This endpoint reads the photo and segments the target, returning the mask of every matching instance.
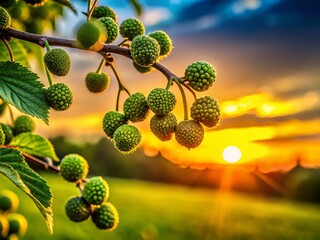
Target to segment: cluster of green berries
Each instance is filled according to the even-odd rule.
[[[11,191],[7,190],[1,190],[0,193],[0,239],[19,239],[19,237],[25,235],[28,225],[26,218],[23,215],[16,212],[18,208],[19,203],[19,199],[16,194]]]
[[[51,108],[57,111],[62,111],[67,110],[71,106],[73,101],[73,97],[72,93],[70,89],[66,84],[62,83],[57,83],[53,84],[50,82],[51,86],[47,89],[46,94],[47,102]],[[66,76],[69,72],[71,63],[70,58],[68,54],[65,50],[57,48],[58,49],[52,49],[48,50],[44,56],[44,62],[46,67],[49,72],[57,76]],[[52,76],[47,76],[50,78]]]
[[[90,217],[97,228],[110,231],[116,228],[119,222],[119,215],[115,207],[108,201],[109,195],[109,184],[101,177],[93,177],[88,179],[86,178],[89,170],[89,166],[86,160],[81,156],[77,154],[68,154],[61,160],[60,167],[60,174],[62,178],[69,182],[75,183],[79,186],[83,186],[82,195],[71,197],[67,202],[65,206],[65,211],[68,218],[74,222],[80,222],[84,221]]]
[[[18,135],[18,134],[30,132],[30,133],[34,132],[35,128],[35,124],[32,118],[26,115],[21,115],[14,120],[13,126],[4,123],[0,123],[0,145],[9,145],[12,140],[13,140],[14,136]]]

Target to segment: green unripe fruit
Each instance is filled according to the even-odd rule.
[[[132,57],[134,62],[139,65],[145,67],[149,67],[154,64],[157,60],[160,54],[160,46],[158,42],[153,38],[149,36],[145,35],[140,35],[133,38],[130,48],[131,53],[131,57]]]
[[[204,130],[201,124],[196,122],[192,120],[184,120],[177,125],[175,132],[175,137],[177,141],[180,145],[184,146],[189,149],[194,148],[200,145],[204,137]]]
[[[76,222],[80,222],[85,220],[88,219],[91,214],[91,205],[82,197],[73,197],[68,200],[65,206],[65,210],[66,214],[71,221]]]
[[[70,66],[71,62],[69,56],[66,51],[65,51],[62,49],[53,49],[45,53],[44,60],[44,62],[49,71],[53,74],[59,76],[63,76],[67,75],[70,69]]]
[[[91,17],[93,18],[100,19],[98,18],[108,17],[112,18],[116,23],[117,21],[117,15],[115,11],[111,8],[107,6],[97,6],[92,13]]]
[[[102,25],[106,30],[107,34],[107,38],[106,43],[111,43],[117,38],[118,34],[118,26],[117,24],[112,18],[108,17],[104,17],[97,20],[95,21],[98,23]]]
[[[10,143],[12,141],[13,137],[13,133],[12,129],[9,125],[1,123],[0,123],[2,130],[5,136],[5,140],[4,144],[6,145]],[[1,132],[0,134],[1,135]],[[0,137],[1,139],[1,136]]]
[[[160,46],[160,56],[168,56],[172,50],[172,42],[169,36],[163,31],[159,30],[154,32],[153,32],[149,34],[149,36],[155,39],[156,39]]]
[[[152,65],[148,67],[145,67],[138,65],[134,62],[133,61],[133,65],[136,70],[141,73],[144,74],[150,73],[156,69],[152,66]]]
[[[17,117],[14,122],[14,134],[17,135],[24,132],[33,132],[35,129],[35,124],[32,118],[28,116],[24,115]]]
[[[102,49],[104,41],[105,42],[107,38],[107,36],[105,30],[99,23],[95,22],[86,22],[78,29],[77,34],[77,39],[81,46],[86,49],[94,50],[98,51]]]
[[[117,150],[124,154],[129,154],[133,152],[140,146],[142,137],[140,132],[136,127],[131,125],[125,124],[116,129],[113,136],[114,144]]]
[[[92,220],[98,229],[113,231],[117,226],[119,222],[119,215],[117,210],[114,206],[114,205],[109,202],[107,202],[95,209],[92,214]]]
[[[6,137],[4,132],[1,126],[0,127],[0,146],[4,144],[5,144],[5,139]]]
[[[0,210],[8,212],[15,212],[17,209],[19,204],[19,200],[16,194],[11,191],[7,190],[2,190],[0,193]]]
[[[91,92],[95,93],[99,93],[103,91],[109,86],[110,82],[110,76],[104,73],[89,72],[91,73],[87,74],[85,81],[87,89]]]
[[[11,17],[7,11],[7,10],[2,7],[0,7],[0,30],[6,29],[10,27],[11,23]]]
[[[0,239],[5,239],[5,237],[7,237],[9,229],[9,225],[8,221],[5,216],[1,215],[0,216]]]
[[[174,108],[176,103],[176,99],[174,94],[173,93],[166,89],[161,88],[157,88],[152,90],[149,94],[147,98],[147,102],[150,109],[156,114],[162,116],[160,115],[165,115],[172,111]]]
[[[135,18],[130,18],[125,20],[120,24],[120,25],[119,29],[120,33],[123,38],[128,38],[129,40],[133,40],[133,38],[139,35],[144,35],[145,33],[145,28],[142,22],[139,20]]]
[[[130,121],[135,122],[139,122],[145,120],[149,112],[149,108],[147,104],[146,97],[141,93],[135,93],[128,97],[125,101],[123,106],[123,110],[125,115]]]
[[[23,215],[17,213],[13,213],[7,216],[7,217],[9,224],[9,234],[16,234],[22,236],[24,235],[27,229],[28,225],[27,221]]]
[[[113,138],[114,133],[116,129],[122,125],[126,124],[128,123],[128,119],[126,118],[124,114],[118,112],[112,111],[106,113],[103,119],[103,129],[106,134],[109,138]]]
[[[49,106],[55,110],[59,111],[63,111],[69,108],[71,105],[73,101],[73,96],[71,91],[68,87],[68,86],[62,83],[56,83],[49,87],[46,93],[46,95]]]
[[[18,0],[2,0],[0,4],[2,7],[7,8],[8,8],[16,4],[17,4]]]
[[[191,116],[195,121],[200,122],[206,126],[209,127],[213,127],[217,125],[220,119],[220,111],[219,106],[216,100],[209,96],[208,96],[197,99],[193,104],[192,104],[190,112],[191,112]]]
[[[188,81],[191,88],[197,91],[203,91],[207,90],[211,86],[212,86],[215,81],[216,77],[216,72],[212,65],[206,62],[202,62],[200,61],[191,64],[186,68],[185,73],[185,79]]]
[[[93,177],[89,179],[89,182],[85,183],[83,191],[83,196],[88,203],[94,205],[100,205],[108,200],[109,196],[109,187],[106,181],[101,177]]]
[[[168,113],[167,115],[161,116],[155,115],[151,118],[150,123],[150,128],[153,134],[162,141],[167,141],[171,139],[176,128],[177,124],[177,120],[176,116],[172,113]]]
[[[79,181],[83,179],[87,176],[89,167],[87,161],[81,156],[77,154],[68,154],[61,160],[60,167],[60,175],[66,180],[70,182],[75,182]]]
[[[25,2],[34,6],[39,6],[44,5],[44,3],[48,0],[24,0]]]

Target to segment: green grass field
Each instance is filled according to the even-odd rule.
[[[82,223],[71,223],[64,214],[64,204],[69,197],[79,193],[74,185],[64,181],[58,176],[49,174],[44,176],[52,187],[54,196],[54,235],[50,235],[42,218],[31,200],[1,175],[0,180],[0,189],[7,188],[15,191],[20,196],[20,203],[19,212],[27,217],[30,226],[24,239],[31,240],[47,240],[51,239],[60,240],[93,240],[97,239],[128,240],[181,240],[276,240],[281,239],[288,240],[320,240],[320,206],[294,203],[278,199],[267,199],[232,193],[225,197],[214,190],[198,189],[130,180],[114,179],[107,179],[111,189],[110,201],[116,206],[120,214],[120,224],[114,232],[107,232],[96,229],[90,219]]]

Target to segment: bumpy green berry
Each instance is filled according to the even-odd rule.
[[[117,24],[112,18],[108,17],[104,17],[97,20],[95,21],[98,23],[102,25],[106,30],[107,34],[107,38],[106,43],[111,43],[117,38],[118,34],[118,26]]]
[[[0,210],[5,211],[11,212],[15,212],[17,209],[19,204],[19,200],[16,194],[11,191],[7,190],[2,190],[0,193]]]
[[[177,120],[176,116],[172,113],[169,113],[163,116],[154,115],[151,119],[150,122],[150,128],[153,134],[162,141],[167,141],[171,139],[173,134],[175,131],[177,124]]]
[[[172,50],[172,42],[169,36],[163,31],[160,30],[153,32],[149,34],[149,36],[157,40],[160,46],[160,56],[168,56]]]
[[[83,24],[77,31],[77,39],[79,43],[83,48],[93,50],[100,51],[103,46],[103,45],[107,38],[107,35],[105,29],[99,23],[90,21]]]
[[[134,37],[130,46],[131,56],[132,57],[134,62],[139,65],[145,67],[149,67],[155,63],[160,55],[160,46],[158,42],[153,38],[149,36],[145,35],[139,35],[135,37]]]
[[[5,9],[2,7],[0,7],[0,30],[6,29],[10,27],[11,23],[11,18],[9,14],[6,9]]]
[[[44,3],[48,0],[24,0],[25,2],[34,6],[39,6],[44,5]]]
[[[110,231],[114,230],[117,226],[119,222],[119,215],[117,209],[109,202],[107,202],[95,209],[92,214],[92,220],[98,229],[106,230]]]
[[[135,151],[140,145],[142,137],[140,132],[136,127],[131,125],[125,124],[116,129],[116,130],[113,137],[115,147],[122,153],[125,154],[129,154]]]
[[[212,65],[206,62],[201,61],[190,64],[186,69],[185,72],[185,78],[189,83],[190,87],[197,91],[203,91],[207,90],[211,86],[212,86],[215,81],[216,77],[216,72]]]
[[[49,87],[46,93],[47,99],[49,106],[55,110],[59,111],[63,111],[69,108],[71,105],[73,101],[73,96],[71,91],[68,87],[68,86],[62,83],[56,83]]]
[[[91,17],[93,18],[100,19],[98,18],[108,17],[112,18],[116,23],[117,21],[117,15],[115,11],[111,8],[107,6],[97,6],[92,13]]]
[[[73,197],[68,200],[65,206],[65,210],[66,214],[71,221],[76,222],[80,222],[85,220],[88,219],[91,214],[91,205],[82,197]]]
[[[99,93],[103,91],[109,86],[110,82],[110,76],[104,73],[101,73],[91,72],[88,74],[87,75],[85,80],[86,86],[90,92],[97,93]]]
[[[0,123],[2,130],[5,136],[5,140],[4,144],[6,145],[10,143],[13,138],[13,133],[12,129],[9,125],[1,123]],[[1,137],[1,132],[0,135]]]
[[[180,145],[184,146],[189,149],[192,148],[199,146],[202,141],[204,137],[204,130],[201,124],[196,122],[192,120],[184,120],[177,125],[175,132],[175,137],[177,141]]]
[[[109,138],[113,138],[114,133],[116,129],[122,125],[127,124],[128,122],[127,116],[126,118],[125,115],[121,113],[113,111],[111,111],[106,113],[103,119],[103,129],[106,134]]]
[[[149,94],[147,98],[147,102],[149,107],[155,114],[159,115],[163,115],[167,114],[173,110],[175,106],[176,102],[176,99],[174,94],[168,90],[166,89],[161,88],[157,88],[152,90]]]
[[[81,156],[77,154],[68,154],[61,160],[60,167],[60,175],[66,180],[70,182],[76,182],[83,179],[87,176],[89,167],[87,161]]]
[[[0,3],[1,6],[5,8],[8,8],[16,4],[17,4],[18,0],[2,0]]]
[[[142,22],[139,20],[135,18],[130,18],[125,20],[121,23],[119,28],[121,36],[130,40],[133,40],[133,38],[139,35],[144,35],[145,33],[145,28]]]
[[[130,121],[135,122],[139,122],[145,120],[149,112],[149,108],[145,97],[142,93],[137,93],[133,94],[125,100],[123,107],[123,110],[125,115]]]
[[[220,110],[218,104],[216,100],[209,96],[208,96],[197,99],[192,105],[191,108],[191,116],[195,121],[200,122],[203,124],[208,127],[213,127],[217,125],[220,119]]]
[[[25,132],[33,132],[35,129],[35,124],[32,118],[28,116],[24,115],[17,117],[14,122],[14,131],[15,135]]]
[[[141,73],[144,74],[150,73],[156,69],[152,66],[152,65],[148,67],[145,67],[138,65],[134,62],[133,61],[133,65],[136,70]]]
[[[44,62],[49,71],[53,74],[59,76],[63,76],[67,75],[70,69],[70,66],[71,62],[69,56],[66,51],[65,51],[62,49],[53,49],[45,53],[44,60]]]
[[[0,127],[0,146],[6,143],[5,142],[6,137],[4,132],[1,126]]]
[[[93,177],[89,179],[89,182],[85,183],[83,191],[83,196],[88,203],[94,205],[100,205],[108,200],[109,196],[109,187],[106,181],[101,177]]]
[[[12,213],[13,214],[9,214],[7,217],[9,224],[9,234],[16,234],[22,236],[24,235],[27,229],[28,225],[27,221],[23,215],[16,213]]]

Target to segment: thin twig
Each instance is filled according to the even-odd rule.
[[[13,62],[14,62],[14,56],[11,48],[6,39],[2,36],[1,39],[5,45],[8,51],[10,57],[10,61]]]
[[[59,172],[60,170],[61,169],[57,166],[49,164],[46,162],[29,154],[25,153],[22,153],[23,157],[24,156],[26,160],[37,164],[38,165],[40,165],[44,167],[45,169],[50,170],[55,172]]]
[[[180,85],[181,83],[183,87],[184,86],[188,91],[189,89],[189,92],[193,95],[194,99],[194,100],[198,100],[197,99],[196,93],[189,87],[191,86],[189,86],[184,82],[179,81],[180,83]]]
[[[47,40],[51,46],[58,46],[84,50],[89,51],[93,51],[91,50],[85,49],[78,44],[76,40],[72,40],[68,39],[52,37],[39,35],[21,31],[11,28],[6,29],[2,31],[2,35],[15,38],[37,44],[42,47],[46,46],[45,45],[44,40]],[[105,44],[103,48],[98,52],[103,54],[108,53],[113,53],[121,55],[128,58],[132,59],[131,57],[130,50],[126,48],[117,46],[115,45]],[[160,63],[156,63],[152,66],[165,75],[168,80],[173,77],[177,76]]]
[[[173,78],[173,80],[177,85],[179,89],[182,96],[184,111],[184,120],[188,120],[188,114],[187,101],[186,96],[184,90],[181,85],[178,79],[177,78]]]

